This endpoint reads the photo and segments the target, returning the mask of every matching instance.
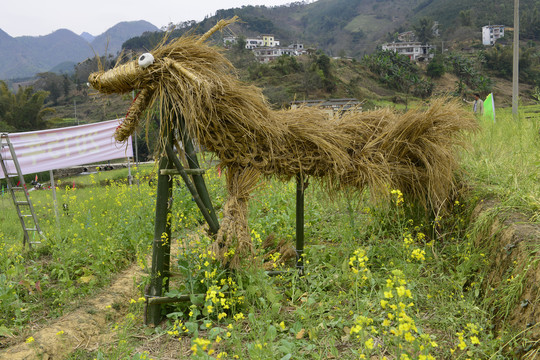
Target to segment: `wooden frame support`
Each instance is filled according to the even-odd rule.
[[[157,326],[161,321],[161,305],[178,301],[188,301],[184,298],[172,300],[161,296],[169,290],[170,262],[171,223],[172,194],[173,184],[172,175],[179,174],[182,178],[208,225],[210,234],[215,235],[219,229],[219,223],[213,207],[202,175],[204,171],[200,169],[195,150],[192,142],[187,133],[182,133],[184,148],[190,169],[185,169],[173,149],[174,142],[172,134],[168,134],[164,148],[165,152],[160,159],[158,175],[154,235],[151,274],[149,288],[145,295],[147,302],[145,318],[145,323]],[[190,181],[190,174],[194,182]]]

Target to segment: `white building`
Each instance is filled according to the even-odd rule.
[[[298,56],[306,53],[302,44],[295,43],[286,47],[258,47],[253,49],[254,54],[258,61],[262,63],[267,63],[283,55]]]
[[[273,35],[263,35],[255,38],[246,38],[246,43],[245,48],[253,51],[255,56],[259,62],[266,63],[283,55],[297,56],[306,53],[303,44],[298,43],[294,43],[286,47],[281,47],[279,40],[275,39]],[[230,36],[222,38],[226,47],[236,43],[237,39],[238,38]]]
[[[387,43],[382,45],[382,50],[390,50],[402,55],[408,56],[412,60],[417,61],[433,59],[434,55],[435,46],[427,44],[422,44],[419,42],[401,42],[399,43]]]
[[[257,47],[261,47],[264,46],[264,43],[262,39],[260,38],[246,38],[246,43],[245,48],[248,49],[253,49]]]
[[[504,32],[505,26],[503,25],[488,25],[482,27],[482,41],[483,45],[494,45],[497,39],[498,39],[504,36]]]
[[[263,36],[258,36],[254,38],[245,38],[246,43],[245,48],[250,50],[254,49],[258,47],[273,47],[280,46],[280,40],[275,39],[273,35],[261,35]],[[223,41],[226,47],[236,43],[237,38],[233,36],[228,36],[223,38]]]

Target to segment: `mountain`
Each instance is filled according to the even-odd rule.
[[[101,55],[107,53],[115,55],[121,48],[122,43],[132,37],[140,35],[147,31],[157,31],[157,27],[145,21],[137,21],[133,22],[122,22],[112,27],[89,43],[82,37],[66,29],[60,29],[48,35],[35,37],[28,36],[12,37],[0,29],[0,75],[0,79],[10,79],[30,77],[40,72],[46,72],[61,64],[64,72],[66,68],[66,63],[77,63],[94,56],[96,52]]]
[[[92,48],[100,55],[104,55],[106,53],[116,55],[121,49],[124,42],[132,37],[140,35],[146,32],[153,32],[158,31],[158,28],[152,24],[143,20],[138,21],[121,22],[112,27],[102,34],[96,37],[91,43]]]
[[[95,38],[95,36],[87,32],[84,32],[79,35],[89,43],[91,43]]]
[[[1,47],[4,43],[8,43],[13,41],[13,38],[8,34],[2,30],[0,28],[0,45]]]

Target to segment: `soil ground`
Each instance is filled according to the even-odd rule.
[[[30,343],[22,342],[8,348],[0,352],[0,359],[4,360],[57,359],[62,359],[78,349],[84,349],[90,352],[110,343],[114,336],[111,327],[111,320],[121,316],[132,299],[139,299],[141,292],[137,287],[141,282],[144,273],[138,265],[134,264],[120,274],[110,287],[104,289],[96,296],[86,301],[76,310],[37,328],[32,332],[34,341]]]

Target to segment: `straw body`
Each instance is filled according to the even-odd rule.
[[[142,99],[134,103],[124,124],[119,128],[116,136],[118,140],[124,140],[135,130],[143,109],[160,108],[161,134],[181,128],[178,119],[182,119],[189,134],[208,150],[220,157],[222,168],[227,169],[227,182],[229,197],[224,209],[224,219],[217,238],[216,252],[225,254],[229,245],[235,244],[248,252],[250,242],[247,224],[247,206],[250,191],[255,187],[260,175],[276,176],[286,181],[298,175],[316,177],[330,191],[349,189],[362,190],[367,187],[376,195],[386,195],[392,189],[398,189],[431,208],[439,209],[454,186],[454,173],[456,169],[455,146],[461,144],[461,131],[474,129],[476,125],[474,118],[456,102],[445,99],[433,100],[428,107],[401,113],[386,109],[363,112],[351,111],[330,119],[322,109],[304,108],[275,111],[269,107],[260,89],[240,82],[234,74],[232,66],[218,49],[205,43],[207,33],[201,38],[185,36],[152,50],[155,62],[143,70],[134,61],[111,70],[91,75],[89,80],[95,88],[105,93],[141,90]]]

